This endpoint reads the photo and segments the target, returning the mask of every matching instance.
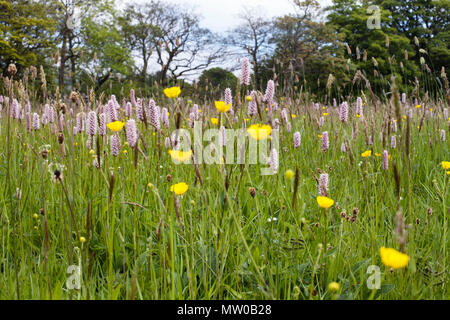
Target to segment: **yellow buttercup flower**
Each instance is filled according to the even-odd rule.
[[[164,90],[164,94],[169,98],[172,99],[176,98],[181,94],[181,90],[180,87],[172,87]]]
[[[360,114],[356,114],[357,119],[358,118],[361,118],[361,115]]]
[[[115,121],[117,122],[112,122],[107,125],[107,126],[111,131],[116,132],[120,132],[123,128],[125,124],[126,123],[119,121]]]
[[[419,104],[414,107],[418,109],[421,108],[421,105]]]
[[[248,134],[254,139],[260,141],[258,140],[263,140],[267,139],[269,135],[270,135],[272,130],[271,126],[267,125],[254,124],[247,129]]]
[[[372,152],[373,151],[369,150],[367,151],[366,151],[360,155],[364,158],[366,158],[371,156]]]
[[[182,195],[188,191],[189,187],[186,183],[182,182],[183,183],[180,183],[173,185],[170,187],[170,191],[175,193],[177,195]]]
[[[191,157],[193,152],[191,150],[187,152],[180,151],[176,150],[169,150],[169,153],[173,160],[179,162],[187,162]]]
[[[445,170],[449,170],[450,168],[450,162],[448,161],[442,161],[442,162],[441,164],[443,169]]]
[[[334,200],[327,197],[322,196],[318,196],[317,198],[317,202],[320,207],[325,209],[329,208],[334,205]]]
[[[291,115],[292,119],[295,119],[297,116],[294,114]]]
[[[318,138],[321,139],[322,139],[323,136],[320,134],[318,134]]]
[[[379,153],[375,153],[376,158],[377,157],[381,157],[383,155]]]
[[[288,170],[285,172],[285,176],[287,180],[292,180],[292,179],[295,175],[294,171],[290,170]]]
[[[224,101],[215,101],[215,106],[218,111],[222,113],[224,113],[230,110],[231,108],[231,104],[226,105]]]
[[[253,100],[251,96],[249,95],[250,96],[246,96],[246,100],[247,102],[251,102]]]
[[[215,118],[212,118],[210,119],[212,124],[216,126],[219,124],[219,119]]]
[[[322,113],[322,116],[328,116],[330,114],[328,113]]]
[[[394,269],[398,269],[403,268],[407,266],[409,262],[409,256],[396,250],[392,248],[387,248],[381,247],[380,250],[380,254],[383,264]]]
[[[331,282],[328,286],[328,290],[331,292],[338,292],[340,290],[340,286],[339,283],[335,282]]]

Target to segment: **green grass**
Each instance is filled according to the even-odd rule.
[[[122,146],[127,153],[114,158],[100,137],[100,150],[91,155],[86,145],[86,132],[75,136],[64,126],[65,157],[62,153],[57,135],[52,133],[50,124],[37,131],[27,133],[25,120],[11,120],[8,132],[7,105],[2,110],[0,144],[0,182],[3,189],[0,195],[0,299],[338,299],[450,299],[448,271],[449,257],[448,219],[450,198],[448,194],[449,176],[441,166],[441,161],[450,161],[449,143],[439,141],[440,129],[450,136],[448,119],[442,117],[443,104],[428,105],[439,114],[436,118],[426,115],[422,130],[418,131],[423,109],[412,109],[409,170],[405,151],[406,120],[397,134],[397,149],[390,149],[390,136],[383,147],[379,137],[390,117],[395,118],[386,104],[379,105],[376,114],[370,102],[366,102],[364,123],[357,119],[352,104],[348,124],[340,123],[337,109],[329,108],[324,127],[318,128],[317,122],[323,110],[313,110],[308,103],[285,105],[296,117],[291,120],[292,132],[288,133],[282,124],[280,131],[280,163],[278,175],[261,176],[257,165],[201,165],[199,169],[203,182],[197,181],[194,165],[174,165],[163,145],[169,130],[164,129],[154,137],[152,129],[138,123],[145,145],[140,140],[139,146],[146,158],[139,153],[137,167],[133,167],[135,150]],[[379,247],[400,248],[396,240],[394,217],[399,210],[404,215],[407,234],[405,250],[411,260],[406,268],[392,272],[381,263]],[[337,202],[333,207],[324,211],[316,203],[318,169],[329,174],[329,196]],[[170,185],[184,181],[191,187],[180,200],[181,228],[176,215]],[[82,285],[80,290],[66,290],[69,265],[81,265]],[[369,290],[367,269],[370,265],[379,265],[381,273],[381,290]],[[295,209],[292,205],[294,181],[285,179],[284,171],[298,169],[300,174]],[[64,165],[62,183],[54,180],[53,169],[47,168],[51,162]],[[382,169],[382,158],[373,155],[388,150],[392,157],[388,172]],[[330,149],[323,153],[318,135],[327,130],[330,136]],[[400,202],[397,197],[392,163],[397,165],[400,177]],[[214,109],[201,105],[203,119],[218,115]],[[351,216],[354,208],[360,209],[355,222],[341,218],[341,211]],[[294,150],[292,134],[301,131],[301,147]],[[46,162],[38,152],[42,145],[52,146]],[[334,281],[340,283],[340,291],[334,294],[328,291],[328,284]],[[98,153],[103,161],[100,169],[94,168],[93,159]],[[343,138],[349,143],[346,154],[339,151]],[[246,124],[267,122],[263,109],[263,120],[254,117]],[[109,202],[111,173],[114,173],[114,188]],[[372,157],[362,159],[361,152],[373,150]],[[34,102],[31,110],[38,113],[43,106]],[[75,117],[68,114],[64,117],[75,127]],[[174,117],[171,109],[170,132],[175,129]],[[46,233],[44,216],[39,213],[43,208],[49,225]],[[187,118],[189,106],[182,102],[181,106]],[[373,134],[374,146],[367,145],[367,138]],[[160,100],[160,106],[172,106],[168,100]],[[352,139],[352,127],[359,128],[357,136]],[[8,133],[11,140],[8,172]],[[249,193],[251,186],[257,190],[254,199]],[[126,142],[123,130],[120,134],[122,143]],[[274,117],[281,119],[279,109]],[[80,236],[88,240],[81,244]],[[402,107],[402,118],[407,111]]]

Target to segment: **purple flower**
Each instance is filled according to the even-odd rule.
[[[389,155],[387,150],[384,150],[383,153],[383,168],[386,172],[388,170],[389,166]]]
[[[289,122],[286,123],[286,128],[287,132],[289,132],[290,134],[291,130],[291,123]]]
[[[38,114],[37,113],[33,113],[33,117],[32,121],[33,129],[36,131],[40,129],[40,118]]]
[[[264,103],[265,101],[271,108],[273,100],[275,92],[275,85],[273,80],[269,80],[267,84],[267,86],[265,94],[263,99]]]
[[[99,119],[100,117],[100,134],[102,137],[106,136],[106,115],[105,113],[101,113]]]
[[[110,137],[110,141],[111,153],[114,157],[117,157],[119,155],[121,148],[120,137],[116,134],[115,134]]]
[[[341,147],[341,152],[345,153],[346,151],[346,146],[344,142],[342,142]]]
[[[347,122],[348,120],[348,106],[347,102],[343,102],[340,106],[339,115],[340,121],[343,122]]]
[[[241,85],[246,85],[247,87],[250,83],[250,62],[248,58],[244,58],[242,59],[241,78]]]
[[[329,177],[327,173],[320,174],[318,186],[318,191],[320,196],[327,196],[328,192],[328,183]]]
[[[442,142],[445,142],[446,138],[446,133],[444,129],[443,128],[440,132],[440,138]]]
[[[88,117],[87,124],[88,122],[87,129],[87,134],[90,136],[95,136],[97,132],[97,115],[95,111],[91,111],[88,113]]]
[[[324,124],[324,120],[325,120],[323,116],[322,115],[319,119],[319,127],[322,127]]]
[[[269,157],[269,164],[270,168],[274,173],[278,172],[279,164],[278,152],[275,148],[271,150]]]
[[[55,107],[50,107],[49,110],[49,116],[50,114],[49,119],[50,123],[54,123],[55,121],[56,116],[56,112],[54,108]],[[80,127],[81,129],[81,126]]]
[[[222,126],[220,127],[220,131],[219,142],[220,142],[222,146],[226,146],[226,130],[224,126]]]
[[[396,136],[392,136],[391,139],[391,148],[394,149],[396,148]]]
[[[254,91],[251,92],[252,101],[249,102],[248,107],[248,114],[250,117],[257,114],[257,107],[256,96],[256,92]]]
[[[142,104],[141,99],[138,98],[136,104],[135,108],[136,110],[136,116],[139,121],[143,121],[144,119],[144,110]]]
[[[167,108],[162,108],[161,116],[161,120],[162,124],[167,128],[165,129],[169,129],[169,125],[168,110]]]
[[[294,148],[299,148],[301,143],[301,136],[300,132],[295,132],[294,135]]]
[[[127,121],[126,135],[127,135],[127,141],[130,147],[133,148],[136,146],[138,139],[137,129],[135,120],[133,119],[131,119]]]
[[[329,138],[328,133],[326,130],[324,133],[323,131],[322,138],[322,149],[325,153],[329,148]]]
[[[392,130],[395,134],[397,131],[397,122],[396,121],[392,121]]]
[[[118,120],[118,116],[116,106],[113,100],[110,100],[108,103],[107,108],[107,112],[109,117],[108,122],[114,122]]]
[[[132,104],[129,102],[128,102],[125,107],[125,115],[127,118],[131,117],[132,113]]]
[[[31,132],[31,125],[32,127],[31,119],[31,115],[30,113],[26,113],[26,119],[27,131],[30,132]]]
[[[160,120],[161,116],[161,114],[160,107],[158,107],[153,99],[150,99],[149,106],[150,111],[149,116],[151,125],[157,130],[160,130],[161,128]]]
[[[283,108],[282,112],[281,113],[281,117],[284,123],[287,123],[288,121],[288,117],[286,108]]]
[[[230,88],[226,88],[225,91],[225,104],[228,105],[232,105],[233,100],[232,99],[232,93]],[[233,113],[233,107],[231,107],[230,112],[232,115]]]

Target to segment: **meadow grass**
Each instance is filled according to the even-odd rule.
[[[449,248],[448,226],[449,204],[448,188],[449,177],[440,162],[450,160],[448,140],[440,141],[441,129],[449,135],[449,120],[443,117],[443,102],[430,102],[416,109],[412,101],[399,106],[398,114],[389,101],[374,101],[365,98],[363,121],[355,115],[355,101],[350,101],[348,122],[339,121],[339,108],[320,104],[317,108],[301,98],[280,100],[273,117],[281,119],[281,109],[286,108],[291,128],[289,133],[285,122],[280,124],[279,171],[273,176],[260,176],[261,165],[235,164],[199,165],[197,174],[194,165],[174,165],[163,140],[177,127],[176,116],[180,114],[179,127],[189,128],[188,118],[192,105],[184,99],[177,101],[160,97],[158,104],[170,108],[170,127],[155,131],[146,121],[136,121],[142,136],[137,149],[126,145],[125,129],[119,133],[122,144],[120,155],[114,158],[103,136],[94,136],[95,146],[88,148],[86,131],[73,135],[77,114],[91,109],[67,102],[62,133],[55,122],[40,126],[39,130],[27,130],[26,119],[14,119],[8,116],[14,96],[25,107],[26,101],[10,91],[10,103],[3,103],[0,142],[0,179],[3,191],[0,195],[0,299],[450,299],[448,280]],[[248,102],[243,99],[234,106],[239,121],[234,122],[229,114],[221,117],[221,122],[242,129],[242,124],[269,123],[268,113],[260,105],[260,116],[246,117]],[[403,250],[410,258],[408,267],[393,271],[380,261],[380,246]],[[318,178],[321,173],[329,173],[329,189],[327,194],[336,204],[327,210],[318,207]],[[70,265],[81,265],[81,289],[69,290],[65,281],[73,274],[67,270]],[[372,265],[380,266],[381,286],[379,290],[367,288],[368,268]],[[199,106],[206,127],[214,127],[208,119],[219,116],[211,100]],[[177,182],[187,182],[189,190],[175,202],[170,187]],[[330,148],[324,153],[319,135],[329,132]],[[383,169],[381,155],[386,149],[390,156],[388,171]],[[32,112],[42,114],[43,104],[32,100]],[[301,133],[301,146],[294,149],[293,132]],[[287,170],[298,171],[298,177],[289,179],[284,175]],[[338,292],[331,292],[327,287],[332,281],[339,284]],[[391,148],[391,135],[396,135],[397,148]],[[106,102],[97,100],[92,106],[95,110]],[[373,155],[365,159],[360,155],[370,149]],[[393,119],[399,123],[397,132],[392,132]],[[61,172],[61,179],[55,179],[55,169]],[[395,220],[404,216],[404,227]],[[126,121],[122,108],[118,118]],[[404,244],[400,238],[404,231],[407,235]],[[342,142],[346,143],[346,152],[341,151]],[[321,115],[324,119],[323,127],[319,125]],[[48,150],[45,160],[41,153]]]

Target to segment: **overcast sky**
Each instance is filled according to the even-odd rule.
[[[244,6],[246,7],[255,8],[264,15],[268,17],[275,17],[295,11],[291,0],[161,0],[163,1],[177,4],[186,3],[196,8],[198,13],[202,16],[201,26],[208,28],[215,32],[222,32],[231,29],[239,24],[239,18],[238,16]],[[330,4],[332,0],[318,0],[322,7]],[[118,2],[126,3],[128,1],[118,0]],[[139,2],[146,2],[146,0],[136,0]]]
[[[175,5],[186,4],[194,8],[196,13],[198,13],[201,17],[200,25],[217,33],[222,33],[230,30],[238,26],[241,22],[238,15],[242,12],[243,8],[250,8],[256,11],[257,16],[263,16],[270,18],[296,12],[294,10],[295,6],[293,5],[291,0],[162,0],[160,1],[171,3]],[[237,63],[234,59],[223,62],[223,66],[231,67]],[[332,0],[318,0],[322,8],[331,4]],[[159,67],[155,63],[150,63],[149,70],[151,72],[157,71]],[[116,0],[119,7],[124,7],[130,0]],[[197,78],[199,74],[186,77],[186,80],[191,81]],[[148,2],[150,0],[131,0],[140,3]],[[236,70],[235,75],[239,74]]]

